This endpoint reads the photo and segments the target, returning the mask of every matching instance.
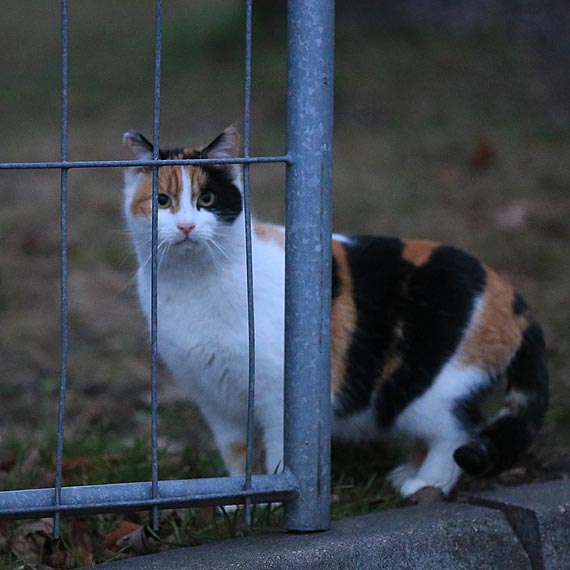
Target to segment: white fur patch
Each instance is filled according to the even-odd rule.
[[[351,237],[342,234],[334,233],[332,235],[333,240],[346,244],[350,245],[353,241]]]
[[[186,169],[182,168],[182,187],[179,210],[173,214],[169,208],[158,211],[159,262],[158,285],[158,352],[177,381],[200,407],[211,429],[229,472],[235,476],[243,471],[243,466],[233,459],[235,446],[245,442],[248,375],[248,341],[244,221],[243,213],[231,224],[224,223],[205,209],[197,210],[193,204],[191,183]],[[283,464],[283,370],[284,348],[284,252],[278,244],[260,240],[252,234],[253,253],[256,355],[256,383],[255,418],[264,430],[268,472]],[[140,303],[145,314],[150,320],[151,308],[151,218],[133,216],[129,207],[141,178],[131,173],[125,176],[125,211],[139,260],[137,280]],[[176,225],[187,223],[196,224],[187,240]],[[238,176],[234,181],[241,191],[241,180]]]
[[[462,471],[453,459],[454,451],[469,440],[470,435],[460,424],[454,414],[454,409],[457,403],[482,387],[488,382],[488,375],[482,370],[473,366],[460,366],[453,360],[444,366],[429,389],[406,408],[399,416],[395,425],[396,429],[424,441],[428,448],[427,456],[416,472],[402,470],[394,475],[392,479],[397,490],[405,497],[411,496],[420,489],[430,486],[439,488],[447,495],[457,483]]]
[[[462,400],[488,383],[488,375],[482,370],[474,366],[457,366],[453,360],[444,366],[431,385],[424,394],[411,403],[397,418],[395,426],[397,430],[419,437],[425,440],[436,439],[448,434],[452,437],[460,428],[453,411],[458,401]]]

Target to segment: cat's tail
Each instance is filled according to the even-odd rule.
[[[533,320],[529,322],[523,334],[521,343],[506,371],[507,381],[507,390],[503,406],[494,421],[480,431],[476,437],[467,444],[458,448],[454,454],[455,461],[467,473],[477,476],[490,476],[509,468],[528,447],[541,427],[548,404],[548,374],[546,365],[544,337],[541,328]]]

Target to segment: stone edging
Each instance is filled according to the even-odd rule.
[[[347,519],[334,523],[330,531],[312,534],[276,534],[232,540],[100,565],[101,570],[172,570],[241,569],[344,570],[363,569],[394,570],[570,570],[570,481],[554,481],[501,489],[470,496],[466,502],[446,502],[423,507],[410,507]]]

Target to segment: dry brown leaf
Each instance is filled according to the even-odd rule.
[[[472,150],[470,156],[470,164],[472,169],[477,170],[484,170],[490,167],[496,158],[497,151],[488,141],[479,141],[476,146]]]
[[[419,505],[428,505],[433,503],[442,501],[444,499],[444,495],[441,489],[432,486],[428,486],[420,489],[408,498],[413,503]]]
[[[117,546],[117,542],[125,536],[130,534],[143,527],[142,525],[126,520],[120,520],[114,527],[105,537],[103,543],[105,547],[111,549]]]
[[[78,562],[74,556],[75,550],[73,554],[65,548],[59,548],[48,557],[47,556],[47,560],[52,567],[59,569],[63,568],[76,567]]]
[[[163,549],[159,542],[147,533],[144,527],[142,527],[124,536],[117,541],[117,546],[123,548],[127,548],[134,553],[140,555],[156,553],[160,552]]]
[[[45,553],[47,545],[51,545],[53,538],[53,519],[44,519],[19,526],[14,533],[11,541],[10,548],[11,552],[16,556],[24,558],[33,559],[38,558]]]
[[[96,530],[80,519],[71,519],[70,521],[71,531],[71,540],[76,550],[76,557],[81,559],[83,565],[91,565],[94,561],[97,548],[100,543],[100,538]]]

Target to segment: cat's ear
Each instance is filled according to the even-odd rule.
[[[127,147],[130,157],[135,160],[153,160],[153,145],[141,134],[133,130],[129,130],[123,136],[123,144]]]
[[[234,126],[230,126],[214,139],[214,140],[201,150],[202,157],[207,158],[235,158],[239,156],[240,150],[240,136],[238,131]]]

